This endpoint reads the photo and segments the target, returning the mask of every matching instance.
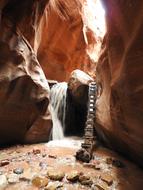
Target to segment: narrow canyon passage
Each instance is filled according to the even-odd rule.
[[[142,115],[143,110],[142,97],[142,75],[143,71],[142,62],[142,50],[143,20],[142,14],[143,2],[130,0],[125,1],[119,0],[40,0],[27,0],[23,1],[15,0],[0,0],[0,190],[97,190],[141,190],[143,183],[143,147]]]

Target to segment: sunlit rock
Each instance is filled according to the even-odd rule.
[[[44,177],[37,177],[39,176],[35,177],[32,179],[32,184],[37,187],[40,188],[42,188],[48,185],[49,181],[48,178]]]
[[[54,170],[52,171],[53,170],[49,171],[48,170],[47,175],[51,180],[60,181],[64,178],[65,174],[64,172]]]
[[[9,174],[8,176],[7,174],[7,179],[9,184],[14,184],[19,182],[19,176],[16,174]]]
[[[74,182],[78,180],[79,178],[80,173],[77,171],[70,171],[72,172],[68,173],[66,177],[67,179],[68,180],[72,182]]]
[[[4,189],[7,185],[8,184],[7,179],[5,175],[0,175],[0,189]]]
[[[84,72],[80,70],[74,70],[71,74],[69,78],[68,86],[69,92],[78,103],[85,104],[87,103],[88,87],[89,83],[93,81],[93,80],[89,75]]]
[[[93,54],[93,50],[98,46],[99,50],[98,42],[101,46],[101,40],[97,40],[94,33],[92,28],[87,26],[87,23],[90,19],[90,14],[85,21],[84,16],[84,10],[83,12],[84,6],[83,1],[79,0],[57,0],[56,3],[52,0],[53,4],[54,4],[52,9],[47,9],[44,14],[42,22],[42,26],[44,26],[42,33],[40,46],[38,50],[38,59],[45,73],[47,78],[59,81],[68,81],[69,76],[72,71],[76,69],[80,69],[95,76],[95,60],[91,58],[93,57],[97,57],[97,53],[95,51]],[[87,53],[92,50],[92,57]],[[90,8],[87,6],[88,13],[90,12]],[[96,23],[96,19],[94,19],[94,23]],[[88,37],[88,43],[87,39]],[[86,32],[85,30],[86,27]]]

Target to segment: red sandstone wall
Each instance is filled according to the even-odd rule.
[[[48,1],[43,0],[39,2],[30,0],[21,1],[17,0],[9,0],[5,1],[0,1],[0,6],[1,10],[0,15],[0,144],[4,143],[27,142],[34,142],[47,141],[49,133],[51,126],[51,122],[50,115],[47,108],[49,102],[48,98],[49,88],[48,84],[42,69],[37,59],[36,53],[34,52],[35,46],[35,41],[37,34],[37,28],[39,24],[40,19],[42,16]]]
[[[142,18],[143,2],[141,1],[135,1],[131,0],[125,1],[118,1],[110,0],[108,1],[103,1],[106,7],[107,15],[107,33],[105,41],[102,48],[101,56],[98,63],[97,68],[97,78],[98,84],[101,88],[101,95],[98,99],[97,104],[97,121],[100,125],[100,130],[106,134],[106,142],[109,142],[110,145],[131,158],[143,165],[142,163],[143,153],[143,92],[142,88],[143,84],[143,63],[142,65],[143,57],[142,53],[143,51],[143,16]]]
[[[87,54],[87,50],[88,46],[85,42],[83,31],[83,23],[81,13],[81,6],[80,2],[75,0],[71,1],[67,0],[66,1],[60,0],[62,9],[62,13],[59,13],[59,8],[51,9],[52,10],[47,9],[43,18],[42,24],[43,28],[41,42],[40,46],[38,50],[38,58],[41,65],[48,79],[52,79],[60,81],[64,81],[67,80],[71,72],[75,69],[80,69],[84,71],[89,72],[93,69],[93,63]],[[90,42],[90,39],[95,40],[92,36],[92,32],[88,32],[88,37]]]

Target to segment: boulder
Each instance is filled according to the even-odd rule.
[[[84,130],[87,114],[88,93],[88,84],[93,80],[89,75],[84,72],[80,70],[74,70],[71,74],[69,78],[67,93],[67,97],[66,114],[65,121],[66,125],[65,132],[66,135],[76,135],[81,136],[84,134]]]
[[[84,72],[80,70],[77,69],[73,71],[70,75],[68,83],[68,88],[69,92],[75,101],[81,104],[87,104],[88,98],[88,87],[89,83],[93,81],[93,80],[89,75]]]

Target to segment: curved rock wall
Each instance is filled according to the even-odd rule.
[[[142,88],[143,80],[142,73],[143,75],[143,66],[142,62],[143,58],[142,54],[143,50],[143,42],[142,38],[143,34],[143,19],[142,15],[143,3],[142,1],[132,1],[134,0],[122,1],[118,0],[116,1],[112,0],[106,1],[103,0],[106,9],[107,15],[107,34],[104,43],[103,43],[101,55],[97,67],[97,78],[98,84],[100,88],[99,96],[97,103],[97,122],[101,125],[99,130],[103,136],[104,140],[119,151],[123,153],[142,165],[143,151],[143,132],[142,128],[143,120],[143,92]]]
[[[51,126],[51,122],[49,113],[47,107],[49,102],[48,97],[49,85],[48,87],[47,81],[39,63],[37,59],[36,53],[34,51],[34,42],[36,35],[36,27],[38,27],[39,22],[48,1],[43,0],[39,3],[38,1],[28,0],[23,1],[15,0],[8,0],[6,1],[1,1],[0,4],[1,11],[0,12],[0,70],[0,144],[8,143],[23,142],[36,142],[48,140],[48,136]]]
[[[38,58],[41,65],[48,79],[52,79],[60,81],[67,81],[70,74],[73,70],[78,69],[82,70],[88,73],[94,73],[93,70],[95,71],[95,64],[89,56],[87,51],[90,44],[90,48],[93,49],[92,47],[95,44],[96,40],[91,29],[86,28],[83,32],[84,25],[82,15],[83,1],[77,0],[69,1],[71,0],[58,0],[57,4],[54,8],[49,10],[49,8],[45,11],[42,23],[44,27],[42,34],[41,42],[40,46],[38,50]],[[87,36],[89,45],[87,44],[85,39],[85,35]]]

